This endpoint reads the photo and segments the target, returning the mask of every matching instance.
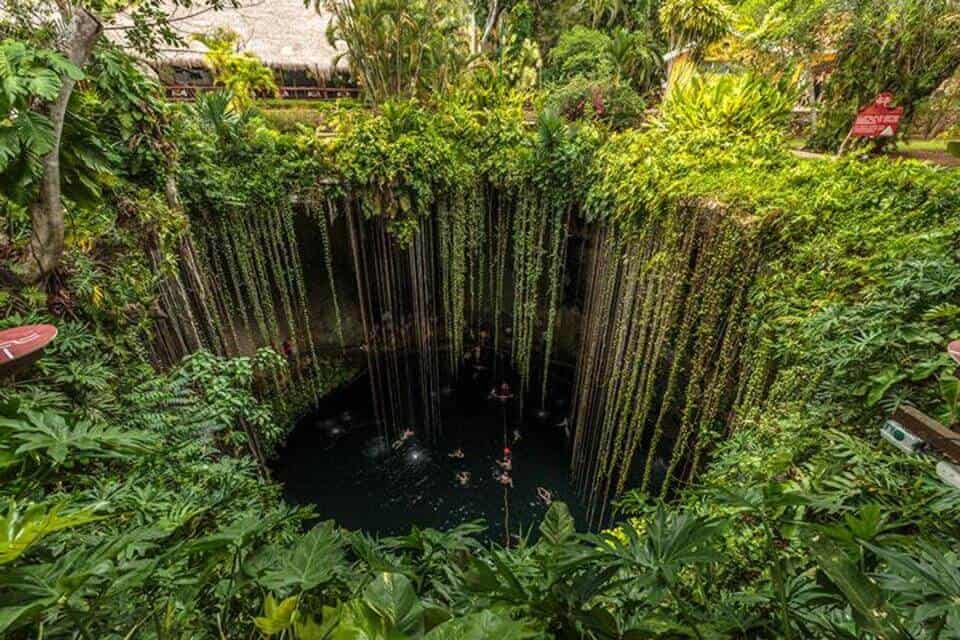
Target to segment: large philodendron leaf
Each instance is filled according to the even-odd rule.
[[[96,425],[88,422],[70,420],[65,416],[53,411],[36,412],[26,411],[22,417],[12,419],[0,418],[0,433],[4,433],[16,446],[14,455],[22,457],[26,455],[53,466],[71,466],[75,463],[85,463],[94,458],[120,458],[136,454],[151,453],[157,437],[147,432],[117,427]]]
[[[522,640],[533,635],[522,623],[514,620],[506,615],[487,610],[448,621],[438,626],[425,635],[425,640]]]
[[[424,630],[423,607],[409,579],[405,575],[394,573],[381,573],[365,589],[363,595],[363,603],[383,621],[383,628],[409,636],[421,636]]]
[[[276,592],[286,593],[292,591],[300,591],[305,592],[330,582],[344,565],[343,539],[333,522],[329,521],[315,526],[312,530],[300,538],[292,550],[272,550],[271,555],[272,566],[264,570],[258,581],[264,587]]]
[[[0,517],[0,565],[9,563],[21,556],[29,547],[48,535],[61,530],[81,525],[102,519],[102,516],[96,516],[89,510],[82,510],[64,514],[65,504],[60,504],[49,507],[44,504],[31,504],[25,509],[20,509],[15,503],[11,503],[6,515]]]

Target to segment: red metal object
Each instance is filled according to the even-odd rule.
[[[880,93],[874,103],[861,110],[856,119],[851,133],[854,137],[875,139],[875,138],[895,136],[904,113],[904,107],[891,107],[893,96],[889,93]]]
[[[0,377],[9,375],[34,362],[39,358],[43,350],[57,335],[57,328],[51,325],[31,325],[0,331]]]

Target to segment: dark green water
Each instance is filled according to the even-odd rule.
[[[385,440],[374,418],[369,386],[365,377],[322,403],[318,411],[301,419],[275,464],[276,477],[284,484],[286,498],[296,504],[314,504],[320,519],[333,519],[346,528],[383,536],[407,533],[413,526],[445,529],[470,520],[485,520],[490,538],[503,543],[508,520],[511,536],[536,528],[549,505],[543,494],[568,503],[581,529],[585,526],[582,509],[570,481],[566,429],[563,422],[568,394],[563,389],[549,403],[550,413],[538,412],[539,402],[523,414],[516,399],[505,403],[487,397],[492,386],[488,379],[462,375],[460,383],[440,394],[443,436],[432,446],[421,432],[401,442]],[[501,483],[497,476],[503,472],[496,461],[504,459],[504,447],[510,448],[512,488]],[[464,453],[462,459],[450,456],[458,449]],[[408,426],[417,433],[414,418]]]

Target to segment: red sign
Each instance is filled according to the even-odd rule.
[[[51,342],[57,336],[57,328],[51,325],[31,325],[0,331],[0,374],[14,367],[14,363],[26,362],[40,356],[39,352]]]
[[[894,137],[897,133],[904,111],[903,107],[891,107],[893,96],[889,93],[880,93],[874,103],[861,110],[857,117],[852,130],[852,135],[856,137],[865,138]]]

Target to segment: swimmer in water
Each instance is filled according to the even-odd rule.
[[[402,434],[399,440],[393,443],[393,449],[399,449],[404,442],[415,435],[414,431],[410,429],[406,429]]]
[[[513,488],[513,482],[512,478],[508,473],[504,472],[495,476],[499,483],[505,486],[510,486],[508,487]]]
[[[456,474],[456,476],[458,483],[462,488],[468,485],[471,479],[471,475],[470,472],[463,471]]]
[[[462,449],[463,448],[459,448],[448,454],[448,457],[455,459],[464,459],[465,455]]]
[[[504,401],[514,398],[510,385],[504,381],[496,388],[490,391],[490,396],[499,400]]]
[[[544,487],[537,487],[537,493],[539,500],[548,506],[552,504],[552,493]]]
[[[522,435],[519,429],[514,429],[513,432],[513,444],[517,443],[521,440],[522,436]]]
[[[512,450],[508,447],[504,447],[503,452],[503,458],[495,462],[500,468],[506,472],[512,471]]]

